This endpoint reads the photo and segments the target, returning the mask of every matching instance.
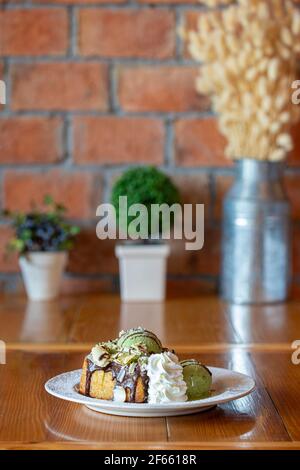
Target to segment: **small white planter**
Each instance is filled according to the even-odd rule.
[[[166,266],[167,258],[170,252],[169,245],[159,244],[157,245],[118,245],[116,248],[116,255],[119,259],[121,292],[121,297],[123,301],[149,301],[158,302],[164,300],[165,296],[166,280]]]
[[[54,299],[58,296],[61,282],[62,274],[65,268],[68,256],[66,252],[32,252],[20,257],[19,262],[24,282],[28,297],[32,300],[38,300],[38,301]]]

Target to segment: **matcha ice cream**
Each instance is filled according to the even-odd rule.
[[[191,359],[189,360],[185,360],[180,363],[183,368],[183,378],[187,385],[187,392],[188,400],[197,400],[201,399],[206,398],[210,395],[210,391],[212,382],[212,375],[208,368],[201,364],[195,359]]]
[[[129,349],[133,347],[137,347],[145,350],[146,353],[151,354],[153,353],[158,354],[162,352],[162,345],[160,341],[155,334],[140,327],[121,332],[117,343],[119,347],[124,349]]]

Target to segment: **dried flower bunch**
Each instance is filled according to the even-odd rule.
[[[300,118],[299,107],[293,104],[291,98],[291,85],[296,78],[297,66],[297,56],[300,52],[300,13],[291,0],[205,0],[206,6],[228,5],[221,10],[205,11],[199,15],[198,30],[186,32],[190,54],[197,60],[204,62],[196,84],[197,91],[211,96],[214,110],[219,114],[220,129],[228,141],[226,156],[234,159],[246,157],[262,160],[279,161],[285,158],[293,146],[289,128]]]

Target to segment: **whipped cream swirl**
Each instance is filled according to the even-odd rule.
[[[187,386],[183,378],[183,369],[176,355],[170,352],[164,352],[160,354],[153,354],[149,357],[147,367],[147,373],[149,378],[148,399],[148,403],[157,403],[178,402],[187,401],[187,396],[186,394]]]

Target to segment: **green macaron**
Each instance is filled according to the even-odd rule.
[[[197,400],[201,399],[206,398],[210,395],[210,391],[212,382],[212,375],[208,368],[201,364],[195,359],[188,359],[190,360],[185,360],[180,363],[183,368],[183,378],[187,385],[187,392],[188,400]]]
[[[144,347],[148,354],[156,353],[162,353],[162,345],[160,341],[155,334],[140,327],[125,331],[121,333],[117,343],[120,348],[130,348],[134,346],[140,346]]]

